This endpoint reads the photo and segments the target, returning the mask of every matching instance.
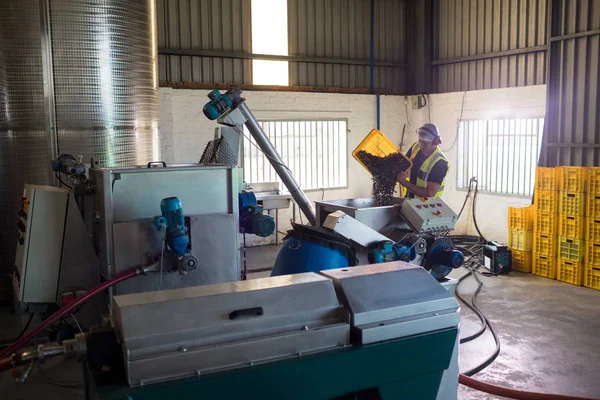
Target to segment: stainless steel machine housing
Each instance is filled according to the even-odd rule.
[[[160,214],[160,203],[163,198],[176,196],[180,199],[189,225],[192,251],[197,254],[200,263],[197,269],[185,275],[174,273],[163,275],[162,288],[167,289],[240,280],[240,260],[238,192],[241,188],[239,169],[228,166],[202,166],[198,164],[181,164],[164,167],[145,166],[90,169],[89,174],[92,190],[92,226],[93,240],[99,260],[101,277],[110,278],[116,274],[146,263],[149,255],[160,256],[162,251],[162,235],[153,223],[153,217]],[[151,274],[145,277],[121,283],[115,288],[118,294],[142,292],[159,289],[160,274]]]
[[[128,381],[131,386],[224,370],[287,358],[296,358],[317,352],[334,351],[349,345],[362,346],[457,328],[460,320],[460,309],[455,297],[422,268],[402,262],[395,262],[323,271],[319,274],[306,273],[156,292],[115,296],[114,301],[113,320],[121,339]],[[259,308],[261,312],[246,314],[240,312]]]

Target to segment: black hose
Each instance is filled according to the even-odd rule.
[[[472,204],[473,220],[475,228],[479,235],[484,241],[484,242],[488,242],[487,241],[481,232],[478,226],[476,218],[476,203],[478,191],[478,182],[479,181],[475,180],[475,186],[473,200]]]
[[[473,368],[469,370],[464,372],[463,374],[470,377],[476,374],[486,368],[493,363],[498,356],[500,352],[501,348],[500,344],[500,340],[487,316],[485,316],[478,307],[476,302],[477,296],[483,284],[476,274],[472,274],[478,283],[478,288],[474,294],[472,298],[472,303],[473,307],[477,309],[483,316],[485,320],[486,324],[490,331],[494,339],[496,347],[494,351],[491,356],[487,358],[484,362]]]
[[[459,220],[466,205],[470,195],[472,186],[472,180],[473,182],[472,178],[469,182],[468,190],[461,208],[459,213],[457,217],[457,221]]]
[[[467,301],[463,298],[461,294],[456,290],[456,297],[475,314],[476,314],[480,321],[481,325],[479,330],[473,334],[469,336],[460,339],[460,344],[467,343],[481,336],[485,332],[487,327],[486,325],[485,318],[481,312],[477,308],[473,306]],[[459,284],[470,276],[471,276],[471,271],[461,277],[458,282],[457,288]],[[481,288],[479,286],[478,290]]]

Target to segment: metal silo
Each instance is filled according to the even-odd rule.
[[[24,182],[39,184],[48,184],[49,176],[47,171],[48,163],[47,143],[40,31],[40,18],[37,0],[10,1],[0,1],[0,267],[12,270],[16,240],[17,209]]]
[[[0,172],[0,247],[2,268],[12,267],[16,237],[15,224],[19,197],[24,182],[45,184],[53,182],[49,173],[50,159],[65,152],[81,157],[86,164],[92,156],[102,166],[133,165],[159,159],[158,122],[159,118],[155,0],[4,0],[0,6],[0,159],[2,165]]]

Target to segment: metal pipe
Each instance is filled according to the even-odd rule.
[[[501,51],[460,57],[447,59],[442,59],[434,60],[430,63],[434,66],[444,65],[467,62],[474,61],[478,61],[493,58],[512,56],[517,55],[521,55],[540,52],[544,52],[548,50],[548,45],[542,45],[538,46],[533,46],[524,48]]]
[[[291,172],[285,164],[268,138],[260,125],[246,104],[242,102],[237,107],[245,118],[246,120],[245,124],[248,129],[267,158],[281,179],[300,209],[305,214],[311,225],[315,226],[316,222],[316,215],[315,210],[311,203],[296,181]]]
[[[375,0],[371,0],[370,9],[370,89],[373,93],[375,84],[374,83],[375,79],[374,74],[375,74],[374,69],[375,65],[374,56],[374,36],[375,14]]]
[[[376,66],[381,67],[404,68],[408,68],[408,63],[400,63],[388,61],[376,61],[361,59],[352,59],[310,56],[288,55],[256,54],[252,53],[206,50],[165,48],[161,47],[157,50],[160,55],[190,56],[195,57],[211,57],[220,58],[272,60],[277,61],[300,62],[306,62],[323,64],[346,65],[352,65],[369,66],[373,63]]]
[[[380,95],[378,94],[376,94],[376,126],[379,131],[380,129]]]

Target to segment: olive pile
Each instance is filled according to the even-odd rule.
[[[371,154],[363,150],[357,152],[357,157],[367,168],[372,175],[373,185],[373,197],[377,206],[382,206],[391,205],[396,183],[396,178],[399,172],[404,171],[410,166],[409,161],[399,153],[392,153],[385,157],[379,157]]]

